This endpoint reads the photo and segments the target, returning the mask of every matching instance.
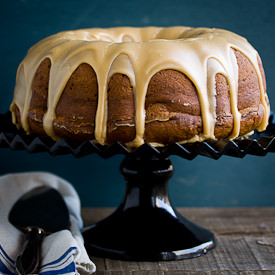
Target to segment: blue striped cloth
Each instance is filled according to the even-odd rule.
[[[72,257],[77,249],[76,247],[70,247],[63,255],[57,259],[44,265],[42,265],[41,270],[39,274],[47,275],[68,274],[76,274],[76,266],[73,260],[72,261]],[[14,267],[15,261],[10,258],[4,250],[2,246],[0,246],[0,274],[7,275],[13,275],[14,273]]]
[[[68,207],[70,215],[70,229],[57,232],[44,238],[42,245],[42,264],[39,274],[44,275],[78,274],[88,275],[94,273],[96,269],[92,261],[90,260],[84,247],[83,240],[80,230],[83,226],[80,211],[80,202],[77,194],[71,184],[53,174],[36,172],[37,173],[22,173],[0,176],[0,275],[13,275],[14,273],[16,256],[22,245],[23,238],[23,234],[9,223],[8,216],[10,209],[20,196],[38,186],[47,185],[57,189],[63,197]]]

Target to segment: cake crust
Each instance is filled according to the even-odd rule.
[[[53,121],[53,127],[56,134],[63,138],[82,140],[93,140],[95,137],[94,133],[95,125],[95,120],[98,96],[98,87],[96,75],[92,67],[85,63],[78,66],[78,68],[73,72],[66,85],[56,107],[56,117]]]

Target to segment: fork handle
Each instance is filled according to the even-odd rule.
[[[17,257],[16,261],[15,272],[16,275],[20,275],[33,274],[37,273],[41,263],[41,246],[44,235],[44,230],[38,227],[27,227],[26,229],[25,240],[22,249]]]

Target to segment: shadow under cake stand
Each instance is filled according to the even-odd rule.
[[[215,236],[205,228],[200,227],[181,216],[172,205],[169,199],[167,184],[173,173],[173,165],[169,159],[169,155],[176,155],[189,160],[201,155],[214,159],[218,159],[223,155],[241,158],[248,154],[260,156],[264,156],[269,152],[275,152],[275,118],[272,112],[269,121],[269,125],[266,131],[260,133],[256,131],[254,135],[249,138],[229,141],[207,141],[181,145],[177,143],[163,148],[155,148],[148,144],[143,145],[133,151],[129,151],[126,147],[119,143],[115,143],[109,146],[103,146],[89,142],[79,142],[62,140],[55,142],[48,137],[39,137],[35,135],[27,135],[22,130],[18,130],[11,122],[11,114],[0,115],[0,148],[10,148],[14,150],[26,150],[31,153],[47,152],[54,156],[66,154],[73,154],[76,158],[96,153],[104,158],[109,158],[117,154],[123,154],[125,157],[120,166],[120,171],[126,182],[126,188],[124,197],[120,205],[113,214],[99,222],[84,229],[83,234],[85,246],[90,255],[106,257],[117,259],[146,261],[175,260],[197,257],[212,251],[216,245]]]

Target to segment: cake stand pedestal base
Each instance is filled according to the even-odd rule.
[[[173,260],[197,257],[213,250],[216,244],[214,236],[211,232],[192,223],[183,217],[174,209],[169,200],[167,186],[168,181],[173,173],[173,166],[169,159],[126,158],[121,165],[121,173],[126,181],[126,189],[123,201],[116,211],[108,217],[94,225],[88,227],[84,229],[83,234],[86,249],[90,255],[126,260],[149,261]]]
[[[182,259],[196,257],[206,253],[214,249],[216,244],[213,234],[207,230],[196,225],[185,219],[174,209],[169,200],[167,188],[167,183],[173,172],[173,166],[167,157],[174,155],[191,160],[200,155],[214,159],[218,159],[224,155],[241,158],[247,155],[264,156],[268,153],[275,152],[275,117],[272,111],[267,129],[263,132],[255,131],[254,135],[246,139],[225,140],[219,141],[210,140],[201,142],[181,144],[176,143],[166,147],[157,148],[146,143],[135,150],[131,151],[122,144],[117,142],[109,146],[105,146],[87,141],[81,142],[66,140],[60,140],[55,142],[48,137],[40,137],[36,135],[28,135],[23,131],[18,129],[12,124],[10,112],[0,115],[0,148],[10,148],[14,150],[25,150],[31,153],[47,152],[54,156],[68,154],[72,154],[76,157],[81,157],[96,153],[106,159],[118,154],[124,154],[126,157],[121,166],[121,172],[127,182],[125,196],[120,206],[112,215],[100,222],[85,229],[83,233],[86,247],[90,255],[97,255],[105,257],[129,260],[146,260],[150,261]]]

